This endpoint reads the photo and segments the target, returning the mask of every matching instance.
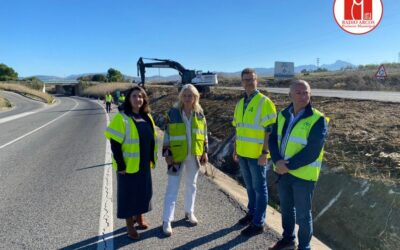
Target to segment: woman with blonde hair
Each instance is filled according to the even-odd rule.
[[[200,95],[196,88],[191,84],[185,84],[181,90],[178,97],[178,102],[167,112],[167,122],[164,136],[163,149],[163,154],[168,165],[168,181],[164,201],[163,224],[163,231],[165,235],[170,236],[172,235],[171,223],[174,218],[174,213],[182,172],[185,171],[185,201],[184,205],[185,213],[185,217],[191,225],[196,226],[198,221],[194,214],[194,205],[196,193],[196,185],[200,164],[205,164],[208,160],[207,152],[208,148],[207,130],[206,121],[202,108],[199,103]]]

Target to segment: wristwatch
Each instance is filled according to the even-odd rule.
[[[269,152],[270,151],[262,150],[262,154],[267,155]]]

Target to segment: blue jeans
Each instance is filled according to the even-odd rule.
[[[315,182],[303,180],[289,174],[285,174],[280,177],[278,184],[278,188],[282,218],[283,236],[284,240],[291,241],[295,241],[295,221],[299,226],[298,236],[299,244],[298,250],[307,249],[311,249],[310,242],[313,232],[313,226],[311,209],[313,193],[315,186]]]
[[[239,157],[239,163],[241,171],[246,187],[249,202],[248,203],[248,213],[253,216],[253,223],[257,226],[262,226],[265,224],[266,216],[266,211],[268,200],[267,177],[267,166],[258,166],[258,160],[245,157]]]

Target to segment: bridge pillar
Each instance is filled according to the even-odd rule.
[[[82,92],[82,88],[81,84],[78,84],[74,85],[74,92],[76,96],[81,96]]]

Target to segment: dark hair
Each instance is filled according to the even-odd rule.
[[[143,97],[143,104],[140,108],[139,113],[144,114],[142,113],[146,113],[146,114],[151,112],[151,110],[149,106],[149,102],[147,94],[144,89],[138,86],[134,86],[136,87],[133,87],[126,92],[126,98],[124,102],[124,112],[127,114],[132,113],[132,106],[130,101],[130,97],[133,92],[136,91],[140,91]]]
[[[243,75],[248,74],[254,74],[257,79],[257,75],[255,70],[251,68],[246,68],[242,70],[241,74],[241,78],[243,78]]]

